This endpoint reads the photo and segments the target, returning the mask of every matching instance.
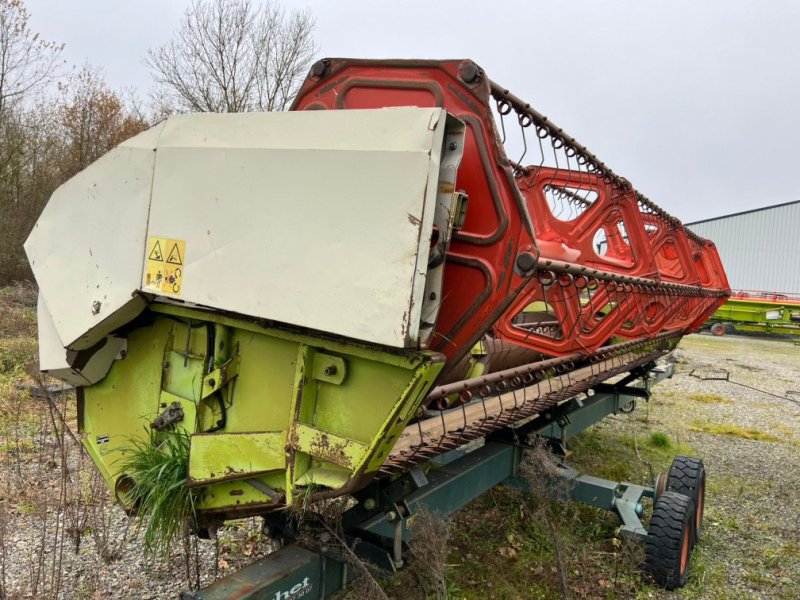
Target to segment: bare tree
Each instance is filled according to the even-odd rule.
[[[178,110],[206,112],[235,112],[275,110],[284,110],[296,94],[310,62],[317,50],[313,37],[315,21],[308,11],[285,12],[283,8],[269,1],[257,7],[249,0],[193,0],[172,40],[166,44],[148,51],[146,60],[160,89],[161,98],[169,97]]]
[[[38,34],[31,31],[28,26],[29,14],[21,0],[0,0],[0,116],[4,116],[10,104],[35,91],[55,78],[60,64],[60,54],[64,46],[42,40]]]

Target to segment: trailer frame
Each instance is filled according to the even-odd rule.
[[[615,383],[602,383],[513,428],[507,428],[465,448],[454,450],[430,460],[428,473],[417,467],[394,479],[378,479],[354,496],[359,503],[341,515],[346,539],[360,558],[371,561],[390,572],[403,567],[403,546],[414,537],[414,517],[423,506],[441,517],[447,517],[498,484],[528,491],[528,485],[520,473],[520,465],[532,434],[545,438],[555,454],[564,456],[568,439],[610,415],[634,410],[638,399],[649,399],[651,385],[674,374],[674,363],[659,365],[649,363],[632,371]],[[181,594],[184,600],[219,600],[232,597],[265,600],[324,599],[346,586],[358,573],[341,557],[302,547],[292,541],[265,557],[201,590]],[[561,460],[557,468],[566,485],[553,485],[552,489],[568,490],[571,500],[614,512],[621,518],[620,535],[644,540],[648,534],[641,520],[644,510],[642,499],[656,497],[655,487],[612,481],[580,473]],[[292,535],[284,512],[265,516],[265,526],[279,537]]]

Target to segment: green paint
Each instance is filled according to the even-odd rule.
[[[191,485],[202,490],[199,508],[233,517],[242,508],[256,508],[280,500],[263,491],[266,485],[291,503],[304,486],[340,487],[355,477],[378,470],[409,420],[413,417],[443,366],[443,356],[432,352],[395,350],[291,331],[184,307],[154,304],[128,335],[128,355],[114,363],[106,379],[85,389],[84,417],[84,443],[112,489],[120,475],[115,463],[134,439],[145,439],[151,422],[173,402],[180,402],[186,416],[178,427],[193,435],[188,474]]]
[[[708,321],[712,323],[730,323],[739,331],[800,335],[800,304],[794,303],[782,304],[778,302],[762,300],[755,298],[731,298],[716,311]]]

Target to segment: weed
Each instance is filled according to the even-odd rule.
[[[140,518],[137,528],[137,533],[144,524],[143,546],[146,554],[167,556],[176,540],[186,532],[188,527],[195,519],[195,495],[186,485],[189,454],[189,435],[182,432],[167,432],[157,433],[151,431],[146,439],[133,439],[119,463],[119,470],[134,481],[127,498]]]
[[[763,587],[767,587],[773,585],[773,580],[769,577],[758,571],[751,571],[746,573],[746,577],[747,581],[757,586]]]
[[[553,456],[547,449],[544,439],[533,436],[529,442],[532,449],[527,452],[520,465],[520,471],[527,485],[529,494],[524,496],[526,502],[530,496],[534,506],[527,505],[530,511],[544,523],[553,548],[554,559],[562,599],[571,598],[571,592],[567,579],[567,567],[562,534],[557,523],[557,518],[571,498],[571,491],[569,482],[558,474],[558,467]],[[513,546],[513,537],[508,541]]]
[[[658,448],[670,448],[672,445],[671,441],[668,435],[662,432],[655,431],[650,434],[649,439],[649,445]]]
[[[777,422],[770,423],[770,427],[776,431],[790,438],[794,437],[794,432],[791,428],[787,427],[785,423]]]
[[[18,440],[16,444],[8,440],[0,444],[0,452],[12,454],[15,453],[34,454],[40,451],[40,449],[33,440],[23,438]]]
[[[723,435],[737,437],[750,440],[776,442],[782,441],[778,437],[754,428],[745,428],[732,424],[714,424],[695,421],[689,430],[716,435]]]
[[[689,393],[688,398],[693,401],[705,404],[733,404],[732,400],[726,397],[717,394],[709,393]]]
[[[26,500],[24,500],[17,504],[17,509],[19,513],[26,515],[34,515],[37,509],[36,505]]]
[[[7,596],[5,583],[6,581],[6,545],[5,541],[6,535],[8,516],[2,503],[0,503],[0,598],[6,598]]]
[[[36,306],[37,290],[33,285],[26,283],[19,283],[9,286],[0,288],[0,338],[16,338],[32,340],[36,335]]]
[[[319,488],[314,481],[310,481],[309,483],[295,492],[295,500],[290,508],[294,517],[299,523],[303,521],[310,508],[314,505],[313,498],[315,493],[319,491]]]
[[[720,589],[724,582],[725,577],[723,569],[719,563],[713,563],[709,562],[709,551],[704,544],[700,544],[695,549],[693,553],[690,573],[686,591],[691,590],[691,596],[697,595],[700,598],[706,598],[709,592]]]
[[[448,554],[449,528],[448,524],[424,507],[414,515],[408,527],[413,527],[414,536],[410,546],[410,555],[409,570],[416,579],[417,587],[423,591],[427,597],[448,598],[448,589],[445,576],[445,568]]]
[[[597,476],[613,480],[650,484],[653,477],[650,466],[656,472],[666,472],[675,454],[693,455],[695,450],[689,445],[667,436],[668,445],[653,444],[648,435],[647,443],[637,443],[637,430],[640,426],[637,422],[632,435],[624,434],[610,434],[601,427],[595,427],[580,434],[571,440],[570,446],[574,454],[570,462],[578,469]]]

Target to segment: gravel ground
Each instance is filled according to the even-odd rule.
[[[15,461],[0,463],[0,531],[0,572],[5,571],[5,591],[8,598],[61,598],[68,599],[131,598],[142,599],[175,598],[181,592],[210,584],[214,580],[261,557],[273,549],[272,543],[261,534],[260,519],[245,519],[233,522],[219,530],[217,542],[193,538],[188,550],[180,543],[169,557],[146,557],[133,519],[129,518],[110,497],[105,485],[88,458],[71,445],[69,455],[69,482],[65,488],[69,502],[62,502],[61,471],[56,464],[41,460],[41,453],[26,455],[20,463],[21,478]],[[74,501],[76,489],[82,489],[84,496],[79,504]],[[76,552],[75,531],[82,532]]]
[[[800,478],[800,394],[791,394],[800,390],[800,347],[791,341],[769,340],[735,336],[693,335],[683,339],[674,355],[678,362],[676,376],[655,386],[648,429],[665,431],[674,439],[688,443],[704,461],[707,472],[707,499],[704,537],[697,549],[692,569],[702,578],[688,589],[664,597],[743,598],[800,598],[800,496],[796,493]],[[690,374],[702,377],[728,376],[730,380],[795,400],[789,401],[724,381],[702,380]],[[628,426],[624,419],[610,419],[609,427],[623,429]],[[746,439],[742,435],[768,438],[764,440]],[[703,431],[726,431],[730,433],[708,433]]]
[[[632,426],[666,432],[672,439],[689,444],[705,462],[708,474],[706,530],[694,558],[695,585],[664,597],[711,598],[800,598],[800,497],[795,490],[800,477],[800,405],[723,381],[704,381],[691,375],[718,376],[728,372],[731,379],[781,396],[800,389],[800,348],[790,342],[726,336],[694,335],[684,339],[675,353],[678,373],[655,387],[646,424],[624,415],[608,419],[603,426],[627,434]],[[166,598],[188,589],[185,553],[180,548],[167,560],[145,560],[139,540],[132,533],[130,520],[117,508],[95,496],[94,511],[88,511],[78,552],[67,532],[71,519],[57,510],[60,481],[59,470],[43,471],[42,460],[22,461],[22,477],[9,477],[10,462],[6,460],[0,492],[0,507],[5,507],[4,567],[7,594],[12,598],[52,597],[71,598]],[[257,520],[245,520],[221,531],[219,545],[203,540],[190,552],[192,569],[197,563],[202,586],[265,553],[271,548],[259,532]],[[745,439],[735,427],[726,428],[733,434],[703,432],[715,426],[736,426],[752,437],[772,436],[775,441]],[[92,473],[74,457],[69,461],[73,474]],[[119,554],[112,560],[103,560],[100,550],[106,548]],[[28,486],[23,494],[13,486]],[[29,498],[24,502],[14,501],[18,497]]]
[[[55,528],[56,516],[51,510],[45,530],[42,515],[12,514],[11,526],[6,534],[5,547],[6,592],[9,598],[134,598],[141,599],[174,598],[182,591],[196,588],[197,575],[202,586],[210,584],[214,579],[247,564],[267,553],[271,546],[261,535],[257,520],[245,520],[220,531],[219,552],[213,541],[199,540],[197,551],[191,546],[189,566],[191,573],[188,577],[186,553],[180,547],[167,558],[145,558],[140,541],[134,534],[130,519],[116,506],[110,504],[107,524],[103,533],[108,536],[109,543],[96,536],[93,527],[87,527],[77,553],[71,538]],[[104,560],[100,548],[108,548],[117,555],[112,560]],[[45,548],[44,559],[40,564],[41,548]],[[65,521],[62,515],[59,519],[62,528]],[[58,582],[56,571],[61,572]]]

